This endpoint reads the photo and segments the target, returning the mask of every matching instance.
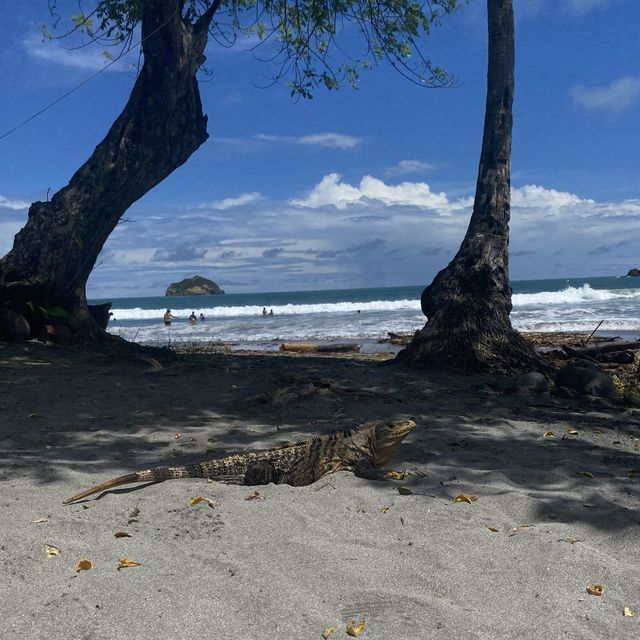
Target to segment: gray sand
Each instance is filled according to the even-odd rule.
[[[0,634],[1,638],[144,639],[150,638],[320,639],[326,627],[336,627],[330,638],[347,638],[346,623],[365,619],[362,638],[392,640],[423,638],[638,638],[640,633],[640,478],[628,472],[640,468],[640,413],[593,399],[570,402],[542,394],[505,394],[489,379],[410,372],[376,362],[331,358],[223,355],[160,367],[150,359],[74,352],[39,346],[0,346],[0,565]],[[411,472],[404,479],[373,483],[342,472],[305,487],[258,486],[259,499],[246,500],[254,488],[191,479],[124,488],[66,507],[61,500],[107,478],[158,464],[186,462],[251,446],[263,447],[377,419],[410,416],[419,424],[390,467]],[[335,381],[343,391],[309,390],[309,380]],[[142,566],[118,570],[119,557],[141,562]],[[590,583],[605,586],[601,597],[587,594]],[[79,559],[90,559],[92,570],[75,572]],[[479,497],[472,504],[453,502],[459,494]],[[60,548],[58,557],[46,557],[46,544]],[[624,606],[639,612],[638,617],[624,617]],[[213,501],[190,505],[196,495]],[[410,487],[412,495],[400,495],[398,486]],[[116,531],[128,531],[132,537],[114,538]]]

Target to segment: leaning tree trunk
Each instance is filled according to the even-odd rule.
[[[91,156],[72,177],[68,185],[56,193],[49,202],[34,202],[29,210],[27,225],[15,236],[13,248],[0,262],[0,305],[6,306],[61,307],[69,313],[69,323],[76,339],[97,339],[104,335],[88,313],[85,286],[101,249],[127,208],[185,162],[207,138],[207,117],[203,114],[196,74],[205,59],[204,53],[210,22],[220,2],[215,2],[194,24],[183,18],[182,12],[185,0],[144,0],[141,30],[144,63],[128,101],[122,112]]]
[[[425,326],[398,356],[398,361],[435,368],[443,368],[469,372],[486,370],[517,371],[548,368],[519,333],[512,328],[509,317],[512,306],[508,266],[508,253],[510,202],[510,166],[512,135],[512,105],[514,89],[514,21],[512,0],[488,0],[488,62],[487,95],[482,146],[473,211],[467,232],[458,252],[449,265],[439,273],[422,294],[422,309],[428,320]]]

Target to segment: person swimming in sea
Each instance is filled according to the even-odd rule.
[[[195,314],[195,311],[192,311],[191,315],[189,316],[189,320],[192,325],[196,325],[198,320]]]

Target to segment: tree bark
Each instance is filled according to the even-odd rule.
[[[105,335],[87,312],[85,285],[103,245],[128,207],[186,161],[207,138],[207,117],[203,114],[196,74],[205,59],[204,53],[210,22],[220,2],[214,3],[194,24],[182,17],[184,0],[144,0],[141,28],[144,63],[126,106],[91,156],[72,177],[68,185],[56,193],[49,202],[34,202],[29,210],[27,225],[15,236],[13,248],[0,262],[0,303],[62,307],[70,314],[69,323],[76,339],[97,339]]]
[[[510,174],[512,131],[512,106],[514,90],[514,21],[512,0],[488,0],[488,58],[487,91],[483,138],[473,211],[467,232],[458,252],[449,265],[439,273],[422,294],[421,307],[428,320],[425,326],[405,349],[398,354],[398,361],[431,368],[444,368],[467,372],[492,370],[501,371],[545,370],[549,367],[520,334],[512,328],[509,317],[512,308],[509,278],[508,251],[510,206]]]

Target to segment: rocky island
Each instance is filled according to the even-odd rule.
[[[215,282],[201,276],[196,276],[182,280],[179,282],[170,284],[165,293],[166,296],[183,296],[206,295],[225,294],[224,290],[219,287]]]
[[[631,276],[640,277],[640,268],[633,268],[631,269],[630,269],[627,275],[627,276]]]

